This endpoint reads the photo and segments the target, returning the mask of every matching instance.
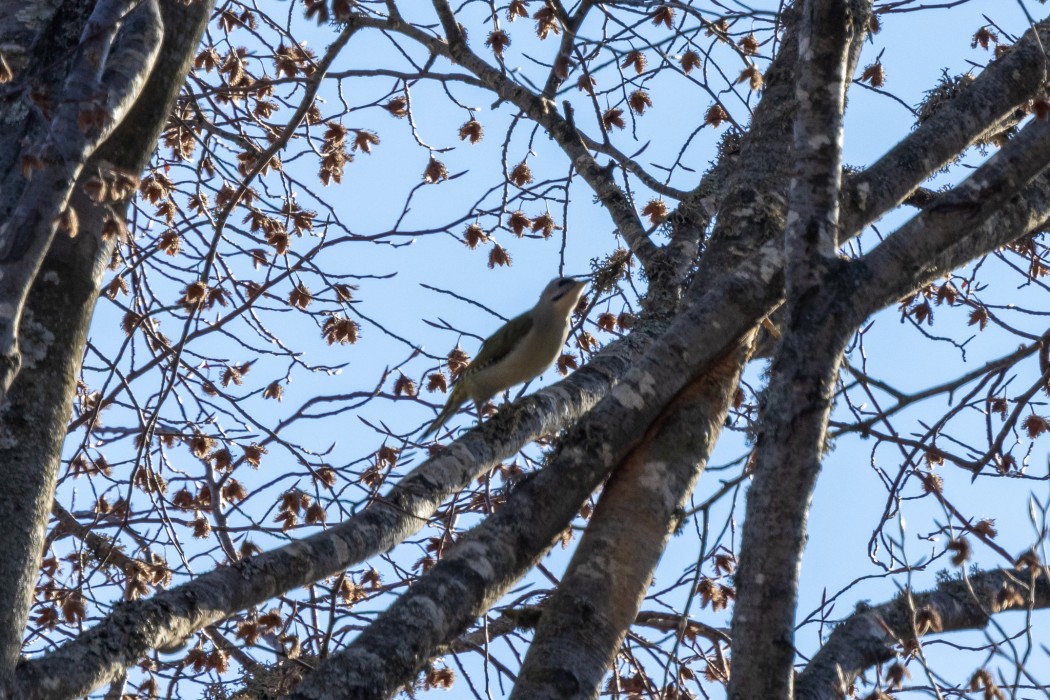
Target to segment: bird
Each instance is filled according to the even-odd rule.
[[[559,277],[552,280],[544,289],[534,307],[509,321],[484,341],[476,357],[464,370],[440,413],[422,434],[424,438],[437,430],[470,398],[478,411],[495,395],[517,384],[533,379],[553,364],[559,355],[571,329],[570,316],[589,282],[572,277]]]

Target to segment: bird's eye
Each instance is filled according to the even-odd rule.
[[[558,284],[560,286],[564,286],[575,283],[573,282],[575,281],[571,278],[566,278],[568,277],[559,279]]]

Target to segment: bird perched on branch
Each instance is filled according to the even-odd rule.
[[[495,395],[517,384],[533,379],[555,362],[566,340],[571,326],[570,317],[588,283],[569,277],[560,277],[553,280],[547,285],[533,308],[509,321],[484,341],[476,358],[468,365],[455,385],[443,409],[422,435],[424,438],[434,432],[450,418],[468,398],[473,401],[478,411]]]

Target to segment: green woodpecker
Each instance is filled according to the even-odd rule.
[[[468,398],[472,399],[478,411],[495,395],[517,384],[533,379],[554,363],[561,351],[571,327],[570,317],[588,283],[569,277],[559,277],[547,284],[534,308],[509,321],[484,341],[476,357],[463,372],[440,413],[423,434],[422,438],[434,432],[450,418]]]

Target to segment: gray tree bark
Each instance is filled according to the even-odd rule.
[[[1050,186],[1043,171],[1050,158],[1050,136],[1041,122],[1029,126],[995,158],[864,257],[848,265],[835,257],[837,245],[907,197],[924,179],[982,135],[1009,122],[1046,81],[1047,22],[994,63],[957,99],[867,170],[841,183],[838,138],[845,87],[857,57],[860,20],[867,2],[802,2],[798,27],[790,27],[750,131],[718,191],[718,224],[688,292],[680,294],[706,220],[698,187],[678,213],[682,225],[666,249],[651,241],[628,199],[571,122],[547,99],[516,84],[470,51],[448,3],[435,1],[445,40],[400,21],[368,16],[357,24],[401,33],[457,63],[548,131],[594,190],[650,276],[649,321],[585,369],[485,424],[425,463],[367,510],[328,531],[145,600],[120,606],[98,626],[48,655],[15,665],[34,583],[86,330],[111,244],[99,235],[108,217],[125,214],[121,203],[98,207],[72,186],[78,173],[108,167],[135,174],[145,166],[211,8],[206,3],[161,5],[165,38],[148,81],[115,131],[69,136],[76,147],[44,162],[40,180],[19,180],[23,142],[43,139],[40,117],[12,92],[0,95],[1,222],[33,221],[32,236],[5,229],[4,251],[38,257],[27,282],[12,291],[0,377],[14,378],[0,413],[0,464],[11,486],[0,493],[0,512],[25,526],[0,533],[1,682],[7,697],[74,697],[120,677],[148,650],[173,644],[229,614],[372,557],[418,530],[449,495],[539,434],[570,428],[545,470],[514,489],[502,510],[469,533],[345,651],[335,655],[301,685],[295,697],[388,697],[413,677],[544,554],[594,490],[617,468],[561,591],[548,607],[517,691],[518,697],[592,697],[632,619],[679,506],[705,463],[758,325],[787,299],[767,397],[744,536],[734,637],[734,697],[791,697],[795,603],[809,500],[817,476],[841,349],[850,335],[870,314],[930,279],[1034,229],[1050,216]],[[10,2],[0,2],[1,44],[28,47],[7,57],[17,76],[30,64],[56,66],[38,79],[57,92],[77,70],[77,46],[93,5],[81,2],[52,23],[57,4],[17,13]],[[887,644],[867,617],[856,655],[836,638],[801,677],[798,696],[842,696],[826,670],[843,664],[853,675],[883,658]],[[116,75],[130,97],[148,65],[149,16],[147,2],[119,30],[113,29],[113,56],[138,57],[138,65]],[[653,508],[631,541],[622,530],[634,495],[645,492]],[[580,602],[603,568],[625,572],[583,610]],[[76,238],[56,236],[54,220],[71,204],[80,221]],[[28,186],[46,181],[70,185],[51,198],[22,197]],[[789,134],[793,128],[799,165],[789,194]],[[980,623],[975,616],[941,614],[962,626]],[[130,104],[122,98],[104,103],[118,117]],[[1044,605],[1046,592],[1034,587],[1030,599]],[[118,13],[125,4],[97,6]],[[932,598],[920,605],[948,607]]]
[[[0,513],[15,526],[2,529],[0,544],[0,692],[6,697],[30,697],[31,693],[14,679],[25,626],[38,575],[43,543],[89,323],[113,243],[101,235],[108,218],[126,218],[126,200],[97,204],[78,190],[80,172],[122,172],[134,179],[149,161],[174,99],[180,90],[211,7],[210,3],[164,3],[158,16],[154,3],[142,3],[115,28],[112,21],[132,5],[84,2],[59,4],[6,2],[0,8],[0,39],[14,74],[13,86],[24,80],[57,98],[63,96],[74,100],[48,123],[20,90],[6,92],[0,104],[0,159],[4,163],[0,203],[0,222],[7,265],[18,268],[22,287],[4,286],[2,302],[5,306],[3,382],[7,399],[0,410],[0,466],[6,485],[0,492]],[[48,128],[66,137],[58,152],[47,151],[41,159],[46,167],[28,179],[22,166],[27,157],[37,157],[36,147],[49,148]],[[54,219],[67,206],[74,209],[80,226],[76,236],[55,235]],[[106,114],[101,127],[82,132],[77,124],[78,109],[100,109]],[[102,84],[109,101],[85,106],[77,91]],[[81,42],[92,15],[98,23]],[[43,682],[33,692],[52,698]],[[85,53],[109,58],[97,63],[85,58]],[[53,190],[45,197],[36,191],[49,184]]]
[[[752,332],[703,375],[681,391],[607,482],[592,518],[554,595],[547,601],[511,697],[526,700],[585,698],[598,697],[605,677],[647,593],[655,567],[678,524],[679,518],[718,438],[755,339]]]

